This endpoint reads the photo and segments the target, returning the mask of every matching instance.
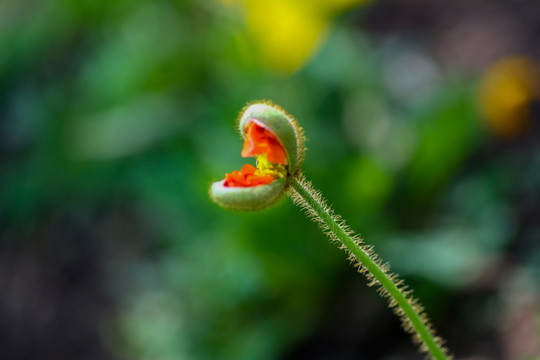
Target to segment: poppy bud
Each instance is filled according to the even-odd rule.
[[[247,164],[241,170],[226,174],[225,179],[211,184],[210,195],[215,202],[224,207],[236,210],[257,210],[262,209],[274,203],[283,193],[288,184],[288,176],[293,176],[297,173],[302,156],[302,149],[303,137],[301,129],[297,126],[294,119],[277,106],[266,103],[254,103],[246,108],[239,121],[239,129],[245,141],[242,151],[242,157],[257,156],[257,167]]]

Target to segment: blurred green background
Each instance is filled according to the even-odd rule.
[[[536,1],[477,0],[458,3],[441,1],[267,0],[1,0],[0,5],[0,355],[1,359],[422,359],[392,313],[334,245],[287,198],[271,209],[255,213],[227,212],[211,202],[207,194],[210,183],[250,161],[240,157],[242,141],[235,128],[235,119],[246,102],[270,99],[298,118],[309,141],[303,171],[334,207],[414,288],[436,327],[458,359],[540,359],[540,183],[539,78],[540,4]]]

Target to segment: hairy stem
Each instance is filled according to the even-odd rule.
[[[371,247],[365,245],[359,237],[352,232],[326,204],[319,192],[312,189],[310,183],[301,178],[291,177],[289,194],[295,203],[303,207],[313,219],[317,221],[323,230],[327,232],[331,239],[340,241],[346,250],[359,261],[360,271],[364,273],[370,281],[370,285],[376,284],[381,285],[379,289],[381,294],[388,297],[391,308],[401,317],[405,330],[413,335],[413,339],[420,344],[422,350],[429,353],[433,359],[442,360],[448,359],[445,349],[441,346],[442,340],[436,336],[426,317],[422,312],[422,307],[415,299],[411,297],[410,293],[396,275],[389,274],[389,266],[382,263]]]

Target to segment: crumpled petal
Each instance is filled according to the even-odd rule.
[[[266,154],[268,160],[274,163],[286,165],[287,161],[287,157],[284,149],[275,135],[269,130],[252,120],[246,125],[245,132],[245,140],[242,152],[242,157],[249,157]]]
[[[231,173],[226,174],[224,181],[223,186],[228,187],[249,187],[269,184],[274,181],[274,177],[270,175],[256,175],[257,168],[249,164],[245,164],[240,171],[234,171]]]

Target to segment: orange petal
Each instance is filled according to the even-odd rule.
[[[256,172],[257,168],[250,164],[245,164],[242,168],[240,172],[243,174],[254,174]]]
[[[249,157],[266,154],[269,161],[279,164],[287,164],[287,157],[284,149],[275,135],[269,130],[252,120],[245,127],[246,134],[242,152],[242,157]]]
[[[249,164],[245,164],[240,171],[234,171],[231,173],[226,174],[224,184],[225,187],[248,187],[260,185],[265,185],[271,183],[274,179],[274,177],[267,175],[256,175],[255,173],[257,169],[253,166]]]

